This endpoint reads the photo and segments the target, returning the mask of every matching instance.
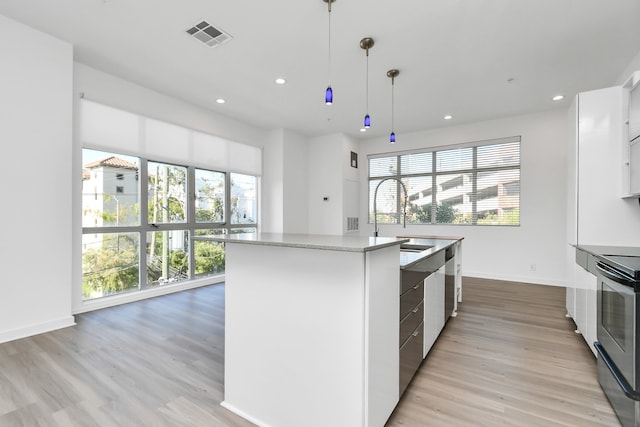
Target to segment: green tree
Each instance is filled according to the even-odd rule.
[[[224,188],[224,183],[220,182],[215,182],[213,183],[208,180],[204,180],[204,184],[201,188],[200,186],[198,199],[205,205],[212,205],[210,209],[196,208],[196,222],[222,222],[224,219],[224,202],[222,198],[218,196],[221,187]]]
[[[437,205],[436,210],[436,223],[443,224],[448,224],[455,223],[457,216],[458,212],[451,204],[443,202]]]
[[[82,282],[83,294],[85,298],[97,295],[104,296],[138,288],[139,280],[137,244],[129,234],[104,234],[101,247],[88,249],[83,255],[83,278]]]
[[[207,274],[223,272],[225,268],[225,254],[222,245],[211,243],[212,242],[194,241],[195,261],[195,274]]]

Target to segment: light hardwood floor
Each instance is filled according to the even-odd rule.
[[[575,326],[572,320],[565,317],[565,289],[560,287],[492,281],[483,279],[463,278],[463,300],[456,318],[451,318],[387,423],[387,427],[410,426],[581,426],[621,426],[597,382],[596,361],[582,337],[574,332]]]
[[[0,426],[100,426],[214,426],[246,427],[253,425],[218,406],[223,397],[224,285],[214,285],[202,288],[79,315],[76,326],[0,345]],[[564,317],[564,288],[528,285],[465,278],[464,299],[457,317],[451,319],[388,422],[387,427],[459,426],[620,426],[597,382],[594,359],[580,336],[574,334],[572,321]]]

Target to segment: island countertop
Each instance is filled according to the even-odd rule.
[[[450,237],[428,236],[410,235],[412,236],[396,236],[400,239],[408,239],[408,243],[411,244],[429,246],[429,248],[418,252],[407,252],[401,251],[400,258],[400,268],[405,269],[410,267],[421,260],[448,248],[457,242],[464,239],[461,237]]]
[[[287,233],[243,233],[241,234],[235,234],[208,236],[200,236],[193,239],[200,240],[210,240],[228,243],[234,243],[273,246],[287,247],[307,249],[315,249],[352,252],[366,252],[400,244],[409,240],[408,238],[383,237],[357,236],[329,235],[299,234]]]

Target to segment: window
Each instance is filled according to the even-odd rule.
[[[224,272],[224,245],[214,242],[192,240],[194,236],[249,232],[257,231],[257,177],[152,161],[144,158],[87,149],[83,149],[83,244],[82,248],[83,288],[83,299],[86,300],[149,288]]]
[[[403,208],[405,202],[402,187],[397,180],[401,180],[407,190],[407,223],[424,224],[516,225],[520,225],[520,137],[466,144],[458,147],[429,151],[424,151],[369,157],[369,220],[374,221],[374,197],[378,223],[401,223]]]

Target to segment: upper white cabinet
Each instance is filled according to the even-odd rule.
[[[638,246],[637,234],[629,231],[640,229],[640,210],[637,199],[621,198],[624,189],[622,184],[625,173],[624,155],[628,155],[628,131],[625,122],[625,111],[629,108],[624,104],[629,92],[622,85],[598,90],[580,93],[575,98],[570,110],[570,131],[567,154],[567,244],[584,245]],[[569,263],[572,257],[567,257]]]
[[[571,226],[569,243],[590,244],[604,244],[610,232],[610,226],[616,226],[611,217],[613,204],[620,201],[620,165],[623,127],[622,112],[622,100],[623,90],[621,86],[617,86],[578,94],[572,106],[573,122],[576,127],[576,136],[570,140],[570,149],[568,156],[570,164],[567,172],[575,174],[568,189],[569,201],[568,208],[574,212],[567,224]]]
[[[629,143],[629,129],[628,122],[630,89],[637,84],[640,73],[636,73],[625,85],[581,93],[576,96],[569,112],[569,137],[567,155],[567,246],[566,250],[567,292],[567,312],[576,322],[577,328],[591,347],[595,338],[596,300],[596,288],[597,282],[592,270],[585,265],[581,267],[576,264],[576,246],[590,245],[609,246],[637,246],[638,240],[636,231],[640,229],[640,208],[636,199],[628,197],[636,187],[640,195],[640,172],[634,172],[634,167],[640,167],[640,153],[635,153]]]
[[[623,109],[622,113],[624,125],[622,139],[622,160],[621,189],[622,197],[640,197],[640,137],[638,136],[640,131],[640,71],[636,71],[623,85],[622,101]]]

